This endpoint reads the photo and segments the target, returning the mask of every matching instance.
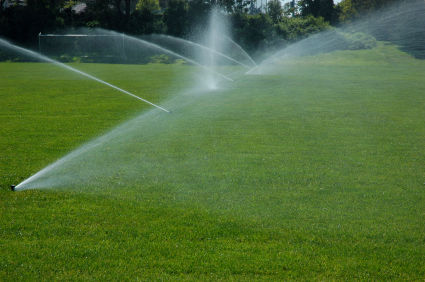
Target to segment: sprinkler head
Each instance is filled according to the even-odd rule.
[[[15,185],[11,185],[11,187],[10,185],[11,191],[15,191],[15,187],[17,187]]]

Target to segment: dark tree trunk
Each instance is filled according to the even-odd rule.
[[[125,11],[126,19],[128,20],[130,16],[131,6],[131,0],[125,0]]]
[[[117,13],[120,14],[121,14],[121,0],[114,0],[115,2],[115,6],[117,10]]]

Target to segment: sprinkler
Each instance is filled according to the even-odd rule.
[[[15,185],[11,185],[11,187],[10,185],[11,191],[15,191],[15,187],[17,187]]]

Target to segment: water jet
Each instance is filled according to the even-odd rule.
[[[157,40],[160,45],[163,41],[173,43],[178,43],[193,47],[199,50],[205,51],[206,52],[210,54],[214,54],[224,59],[234,63],[243,67],[247,69],[251,69],[251,67],[240,61],[230,56],[220,52],[211,48],[195,42],[185,39],[172,36],[163,34],[153,34],[148,37],[150,41],[154,40],[156,42]]]
[[[142,45],[142,46],[146,47],[163,52],[166,54],[182,59],[188,62],[201,68],[211,75],[215,76],[227,81],[233,82],[234,80],[227,76],[217,71],[213,68],[209,67],[205,64],[198,63],[198,62],[194,60],[175,52],[161,46],[157,44],[141,39],[136,37],[123,34],[121,35],[127,40],[136,44]],[[108,31],[108,34],[119,34],[117,33],[112,31]]]
[[[38,59],[47,62],[52,63],[56,65],[84,76],[92,80],[96,81],[112,88],[130,96],[146,103],[170,114],[170,111],[145,99],[138,96],[130,92],[119,87],[109,83],[89,74],[57,61],[33,51],[20,47],[0,38],[0,45],[30,57]]]

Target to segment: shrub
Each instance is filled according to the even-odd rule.
[[[341,32],[346,41],[347,47],[346,49],[352,50],[369,49],[376,47],[377,43],[376,39],[372,36],[364,33],[359,32],[353,33],[343,33]]]

